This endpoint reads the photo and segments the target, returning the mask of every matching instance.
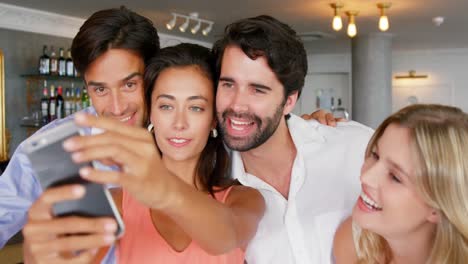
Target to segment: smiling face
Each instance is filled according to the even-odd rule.
[[[84,77],[89,95],[92,101],[92,104],[98,115],[107,116],[116,119],[129,125],[133,125],[142,126],[145,118],[144,103],[143,74],[145,65],[143,59],[135,53],[124,49],[110,49],[96,59],[85,71]]]
[[[166,69],[161,72],[156,80],[152,94],[151,115],[151,121],[154,125],[155,136],[158,146],[163,154],[163,158],[178,161],[185,161],[190,160],[197,161],[207,142],[211,129],[215,127],[214,114],[214,91],[212,82],[197,66],[186,66],[182,67],[174,67]]]
[[[387,238],[404,236],[423,228],[432,228],[434,224],[434,210],[427,205],[416,191],[415,180],[416,167],[419,162],[412,149],[412,141],[410,130],[395,124],[391,124],[387,127],[369,156],[366,159],[361,171],[362,192],[353,210],[353,219],[361,228],[369,230]]]
[[[239,47],[231,45],[224,50],[216,98],[217,118],[226,144],[229,148],[240,151],[247,151],[263,144],[274,134],[281,122],[285,123],[284,116],[292,110],[297,99],[297,94],[291,95],[285,99],[284,90],[283,86],[269,66],[265,57],[261,56],[252,61]]]

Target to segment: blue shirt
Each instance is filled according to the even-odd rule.
[[[2,248],[11,237],[23,228],[27,220],[28,211],[33,202],[40,196],[43,191],[39,182],[23,149],[24,141],[16,149],[6,169],[0,177],[0,248]],[[73,118],[73,114],[69,116],[52,122],[43,127],[34,134],[41,133]],[[115,263],[114,248],[113,246],[102,263]],[[80,111],[85,113],[97,115],[93,107],[89,107]],[[83,132],[89,136],[92,132],[90,128],[85,128]]]

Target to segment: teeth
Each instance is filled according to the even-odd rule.
[[[187,140],[185,139],[170,139],[170,141],[175,143],[179,144],[187,142]]]
[[[231,123],[235,125],[247,125],[251,124],[251,122],[247,122],[237,121],[231,119]]]
[[[367,205],[373,208],[373,209],[382,210],[382,207],[380,206],[374,201],[364,193],[362,192],[360,196],[365,203]]]
[[[119,120],[122,122],[128,122],[126,121],[130,120],[131,116],[127,117]]]

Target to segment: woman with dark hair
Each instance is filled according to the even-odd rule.
[[[228,176],[229,158],[216,128],[215,109],[215,87],[212,56],[209,49],[193,44],[182,44],[162,49],[157,57],[153,58],[145,70],[145,92],[148,111],[148,133],[145,129],[129,126],[108,118],[85,115],[76,115],[75,120],[79,125],[104,129],[101,135],[72,138],[63,145],[71,153],[75,162],[98,160],[106,164],[118,165],[121,169],[117,171],[102,171],[87,167],[79,171],[82,177],[95,182],[119,185],[123,188],[113,190],[112,194],[125,224],[125,233],[117,244],[117,257],[120,263],[244,263],[244,249],[254,235],[265,208],[263,197],[257,190],[239,185]]]

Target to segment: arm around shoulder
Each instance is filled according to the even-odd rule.
[[[333,254],[336,264],[342,264],[357,263],[357,256],[354,243],[352,231],[352,221],[351,216],[340,225],[335,234],[333,245]]]

